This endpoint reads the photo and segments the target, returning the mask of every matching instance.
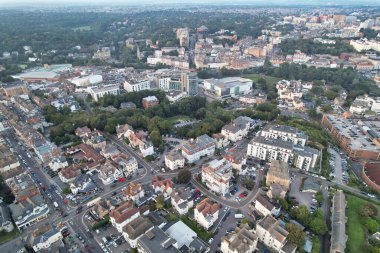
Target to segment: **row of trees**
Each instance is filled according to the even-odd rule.
[[[282,41],[279,47],[282,51],[283,54],[294,54],[297,49],[307,54],[329,54],[337,56],[344,52],[354,52],[354,48],[347,43],[345,43],[339,40],[336,40],[336,44],[332,45],[326,45],[318,42],[314,42],[312,39],[302,39],[298,40],[286,40]]]

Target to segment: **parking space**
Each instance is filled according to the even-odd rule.
[[[96,232],[93,232],[94,238],[104,252],[121,253],[125,252],[130,249],[130,247],[123,236],[112,226],[108,226],[101,229],[96,230]]]
[[[316,192],[308,190],[304,191],[303,192],[301,188],[305,181],[303,183],[304,178],[300,176],[294,176],[291,186],[289,195],[292,200],[295,204],[295,206],[305,205],[311,212],[315,211],[318,207],[317,200],[316,202],[315,196]]]

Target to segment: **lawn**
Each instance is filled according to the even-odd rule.
[[[18,229],[14,229],[14,230],[8,233],[6,232],[0,232],[0,244],[2,244],[14,238],[19,235],[19,231]]]
[[[274,76],[269,76],[257,74],[246,74],[248,75],[243,75],[244,78],[248,78],[252,80],[253,82],[257,82],[260,77],[264,78],[267,82],[268,83],[272,83],[277,84],[281,79],[282,78],[272,77]]]
[[[202,239],[203,241],[208,242],[209,239],[213,237],[213,234],[210,232],[208,232],[201,227],[196,221],[192,220],[188,217],[183,215],[182,217],[181,215],[181,220],[196,233],[198,237]]]
[[[363,249],[367,248],[366,232],[366,228],[361,224],[360,210],[361,206],[367,202],[366,200],[357,197],[352,195],[346,194],[346,202],[347,200],[346,213],[347,220],[346,227],[346,232],[348,236],[346,247],[347,252],[351,253],[362,252]],[[371,203],[376,206],[380,212],[380,206],[375,204]]]

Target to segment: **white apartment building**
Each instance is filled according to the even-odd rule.
[[[286,244],[287,242],[287,237],[289,233],[289,232],[285,230],[275,218],[270,215],[267,215],[264,219],[260,220],[256,225],[256,234],[259,240],[260,240],[268,247],[272,249],[276,252],[283,252],[282,249]],[[295,248],[294,251],[295,253]]]
[[[88,91],[94,100],[97,101],[101,98],[106,95],[116,95],[120,94],[120,89],[118,84],[111,84],[109,85],[98,86],[90,87],[89,86]]]
[[[278,125],[268,125],[261,131],[260,135],[267,138],[276,139],[282,139],[280,140],[291,142],[296,145],[305,146],[306,143],[308,139],[307,135],[302,131],[301,131],[296,128],[288,126]]]
[[[194,218],[201,226],[207,230],[215,223],[218,218],[219,214],[220,205],[207,198],[206,198],[199,203],[194,210]]]
[[[212,138],[205,134],[196,138],[196,140],[191,140],[189,141],[181,147],[181,153],[188,163],[194,163],[194,162],[199,160],[200,158],[204,156],[213,155],[215,151],[215,143],[214,143]]]
[[[183,168],[185,164],[185,160],[183,156],[177,151],[173,151],[165,155],[165,166],[171,170],[175,170],[181,168]]]
[[[136,80],[132,80],[126,80],[124,83],[124,89],[129,92],[135,92],[143,90],[149,90],[151,89],[151,85],[150,80],[146,79]]]
[[[135,174],[137,172],[138,166],[137,159],[132,156],[125,153],[121,153],[111,158],[113,161],[119,165],[119,168],[121,168],[125,176],[127,176]]]
[[[83,76],[74,78],[70,80],[68,80],[72,83],[77,86],[87,86],[95,84],[100,83],[103,81],[102,75],[86,75],[88,76]]]
[[[307,171],[311,168],[315,167],[319,156],[319,151],[315,149],[309,147],[305,147],[294,145],[292,142],[284,141],[281,139],[272,139],[261,136],[255,138],[248,144],[247,153],[248,156],[257,158],[268,161],[277,160],[292,164],[296,167]]]
[[[276,203],[274,204],[272,203],[266,198],[261,195],[258,195],[255,201],[255,209],[265,216],[270,215],[277,217],[280,213],[281,207]]]
[[[152,143],[148,141],[143,141],[141,144],[140,142],[139,149],[143,157],[147,157],[147,156],[155,154],[154,153],[154,147]]]
[[[232,166],[230,162],[223,158],[224,159],[218,160],[214,160],[202,166],[202,182],[205,183],[210,190],[216,193],[224,196],[229,193],[230,189],[230,180],[232,176]]]

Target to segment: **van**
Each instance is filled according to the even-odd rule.
[[[109,243],[108,242],[108,240],[104,237],[103,236],[102,240],[104,243],[105,244]]]

